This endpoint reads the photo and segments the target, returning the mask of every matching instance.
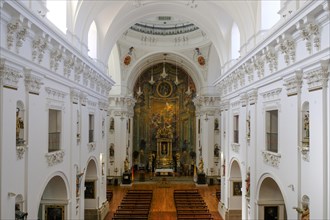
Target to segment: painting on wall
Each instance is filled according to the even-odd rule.
[[[86,189],[85,190],[85,199],[94,199],[95,197],[95,186],[94,181],[86,181],[85,184]]]
[[[241,181],[237,182],[239,181],[235,182],[233,182],[233,196],[242,196],[242,192],[241,190],[242,186],[242,182]]]
[[[64,206],[56,205],[47,205],[45,208],[45,214],[46,220],[64,220]]]

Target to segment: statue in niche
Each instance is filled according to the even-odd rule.
[[[214,149],[214,157],[219,157],[219,149],[218,144],[215,144]]]
[[[112,143],[110,146],[110,157],[114,157],[114,146]]]
[[[305,137],[307,139],[309,139],[309,112],[307,111],[304,117],[304,123]]]
[[[204,172],[204,163],[202,158],[201,158],[198,165],[199,172],[202,173]]]
[[[19,114],[20,110],[21,109],[17,108],[16,113],[16,140],[18,144],[20,141],[20,136],[19,138],[20,130],[23,129],[24,129],[24,123],[21,117],[19,117]]]
[[[249,172],[250,168],[248,168],[247,176],[245,181],[246,183],[246,196],[249,197],[250,197],[250,170]]]
[[[214,126],[214,130],[217,131],[219,130],[219,123],[218,119],[215,119]]]
[[[127,156],[124,162],[124,170],[125,172],[129,172],[129,162]]]
[[[250,136],[250,114],[248,114],[246,122],[247,124],[247,137],[249,140]]]
[[[110,131],[113,131],[114,129],[114,118],[111,118],[110,121]]]
[[[84,171],[80,173],[76,174],[76,197],[79,197],[80,195],[80,189],[82,177],[84,173],[85,169],[84,170]]]
[[[302,203],[301,201],[302,208],[297,207],[293,207],[293,209],[295,209],[300,215],[301,213],[301,220],[308,220],[310,219],[309,202],[309,197],[305,195],[302,198]]]

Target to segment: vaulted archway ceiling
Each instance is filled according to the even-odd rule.
[[[194,79],[201,83],[197,87],[208,87],[220,74],[221,65],[231,60],[230,44],[231,36],[231,28],[235,22],[241,31],[241,42],[246,40],[255,33],[258,3],[253,1],[197,1],[193,0],[173,1],[149,1],[135,0],[133,1],[83,1],[78,3],[73,25],[75,34],[83,39],[87,39],[86,33],[91,23],[95,21],[99,33],[98,38],[98,59],[105,63],[109,63],[108,59],[114,48],[117,50],[120,68],[122,75],[119,80],[125,81],[130,90],[132,90],[138,76],[141,68],[145,68],[150,60],[161,62],[163,53],[174,54],[173,59],[169,55],[168,62],[174,63],[179,59],[183,67]],[[134,47],[134,54],[129,65],[122,64],[131,47]],[[199,64],[196,48],[198,48],[206,62],[204,66]]]

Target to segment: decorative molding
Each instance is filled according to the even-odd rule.
[[[243,93],[240,97],[240,102],[242,107],[245,107],[247,104],[248,99],[248,95],[245,93]]]
[[[80,101],[81,105],[86,106],[87,102],[88,98],[87,100],[87,94],[83,92],[81,92],[80,95]]]
[[[98,103],[94,101],[90,100],[87,100],[87,102],[88,106],[95,107],[96,107]]]
[[[93,142],[89,143],[87,145],[89,152],[91,152],[95,150],[96,146],[97,145]]]
[[[85,67],[85,64],[81,61],[76,61],[75,64],[74,70],[75,72],[74,79],[76,82],[80,82],[81,76],[84,71]]]
[[[78,104],[79,102],[80,95],[80,91],[77,89],[71,89],[71,100],[73,104]]]
[[[17,30],[19,26],[19,22],[17,20],[12,22],[11,22],[7,24],[7,48],[10,50],[14,44],[14,39],[15,41],[14,36],[15,36],[14,34]]]
[[[283,37],[287,39],[284,39],[282,40],[279,45],[279,49],[284,55],[284,59],[286,64],[289,65],[290,63],[290,59],[294,64],[295,60],[295,55],[296,57],[295,50],[295,42],[292,40],[285,37]]]
[[[230,104],[229,100],[225,100],[221,101],[220,105],[220,109],[223,111],[227,111],[229,109],[230,105]]]
[[[248,101],[250,105],[252,105],[256,103],[257,102],[258,94],[257,90],[253,90],[249,92],[248,93]]]
[[[220,105],[220,97],[216,96],[196,96],[193,100],[194,104],[197,106],[201,106],[205,107],[209,106],[210,107],[215,107]]]
[[[64,156],[65,154],[63,150],[59,150],[57,151],[48,153],[47,152],[45,156],[48,164],[48,166],[53,166],[55,165],[63,162]]]
[[[24,68],[25,78],[25,82],[26,90],[31,94],[39,95],[41,86],[41,85],[45,84],[42,81],[43,78],[40,77],[35,75],[31,74],[31,69]]]
[[[56,71],[57,71],[59,64],[63,57],[63,53],[61,47],[57,48],[59,49],[54,49],[50,54],[50,69]]]
[[[39,64],[41,63],[44,57],[45,50],[47,49],[48,44],[46,39],[40,36],[33,41],[32,46],[32,59],[34,62],[37,58]]]
[[[64,60],[64,71],[63,69],[64,75],[65,77],[69,78],[71,74],[71,72],[73,68],[75,63],[75,59],[74,55],[70,55],[72,56],[68,56],[67,59]]]
[[[307,161],[308,163],[309,161],[309,152],[310,150],[309,145],[302,143],[302,146],[299,146],[298,148],[301,153],[303,160]]]
[[[321,66],[321,67],[318,68],[311,71],[306,74],[306,77],[304,77],[307,81],[308,87],[309,92],[317,90],[324,88],[326,88],[328,80],[329,80],[329,69],[328,71],[329,60],[324,60],[320,62]]]
[[[267,47],[266,49],[266,53],[265,57],[266,61],[267,62],[269,66],[269,70],[272,72],[277,71],[278,65],[278,58],[274,48],[272,47]]]
[[[27,28],[20,25],[20,26],[17,31],[16,36],[16,52],[19,53],[19,49],[23,46],[23,41],[24,43],[27,33]]]
[[[108,107],[108,102],[106,101],[102,101],[102,100],[98,102],[99,109],[102,110],[103,110],[107,111]]]
[[[264,101],[266,101],[275,100],[280,98],[280,94],[282,90],[282,88],[278,88],[271,90],[270,90],[259,94],[262,96],[263,96]]]
[[[264,76],[264,58],[260,56],[257,56],[255,57],[254,66],[257,71],[257,72],[259,79],[263,78]]]
[[[262,153],[263,159],[265,163],[270,165],[274,167],[278,167],[280,162],[281,155],[278,153],[276,153],[268,151],[262,151]]]
[[[23,159],[24,154],[27,149],[27,147],[25,146],[16,146],[16,151],[17,159],[19,160]]]
[[[240,149],[240,144],[236,143],[232,143],[231,146],[233,152],[239,153]]]
[[[45,87],[46,93],[47,91],[48,98],[60,101],[63,101],[65,97],[68,94],[59,90],[48,87]]]
[[[231,105],[232,108],[239,108],[241,103],[241,101],[239,100],[232,102]]]
[[[20,78],[23,78],[23,74],[19,71],[13,68],[9,67],[5,65],[5,59],[0,59],[0,76],[2,83],[3,86],[7,88],[15,89],[15,91],[18,87],[18,83]]]
[[[296,95],[299,93],[300,93],[302,84],[302,70],[297,70],[294,75],[287,78],[283,79],[284,82],[284,86],[286,87],[287,92],[287,96],[291,96]]]
[[[314,44],[314,46],[318,51],[320,48],[320,42],[319,31],[319,27],[317,24],[313,23],[308,23],[310,24],[306,24],[301,30],[301,35],[304,41],[305,39],[306,41],[306,47],[307,51],[311,54],[312,50],[312,45]],[[313,40],[313,44],[312,43]]]

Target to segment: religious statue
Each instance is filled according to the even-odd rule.
[[[205,172],[203,171],[204,167],[203,159],[201,158],[199,162],[198,167],[200,173],[201,173]]]
[[[305,115],[304,119],[304,123],[305,137],[306,138],[308,139],[309,137],[309,114],[308,111]]]
[[[127,172],[129,171],[129,162],[127,156],[124,162],[124,171]]]
[[[246,196],[249,197],[250,197],[250,173],[248,170],[246,179],[245,181],[246,183]]]
[[[309,204],[309,200],[308,196],[304,195],[302,199],[301,205],[302,203],[302,208],[297,207],[293,207],[300,215],[301,213],[301,220],[309,220],[310,218]]]
[[[84,170],[84,171],[78,174],[76,174],[76,197],[79,197],[80,195],[80,189],[82,177],[81,179],[82,175],[83,176],[85,169]]]
[[[21,109],[17,108],[16,115],[16,140],[19,140],[19,137],[20,129],[24,129],[24,123],[21,117],[19,117],[19,114],[20,110]]]
[[[250,136],[250,114],[248,114],[246,122],[247,124],[247,137],[249,140]]]

